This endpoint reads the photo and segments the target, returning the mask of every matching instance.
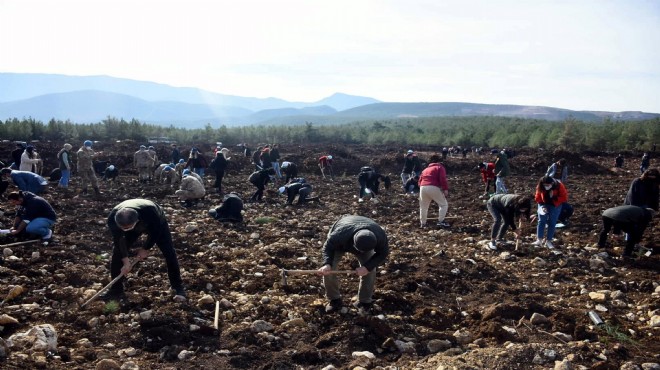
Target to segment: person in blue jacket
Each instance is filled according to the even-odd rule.
[[[3,176],[10,177],[17,187],[22,191],[28,191],[35,194],[41,194],[46,190],[48,182],[45,178],[34,173],[27,171],[23,171],[13,170],[9,168],[3,168],[0,172]]]
[[[50,240],[53,234],[51,228],[55,224],[57,216],[51,205],[44,199],[28,191],[13,192],[8,195],[8,199],[12,205],[17,206],[17,211],[13,226],[10,230],[10,234],[15,235],[22,233],[24,231],[29,234],[37,235],[44,240]]]

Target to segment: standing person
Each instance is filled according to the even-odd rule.
[[[27,144],[23,142],[21,142],[16,144],[16,149],[14,149],[11,153],[11,157],[13,162],[11,166],[12,169],[17,170],[20,168],[22,155],[26,148],[27,148]]]
[[[195,177],[190,174],[185,174],[181,180],[180,189],[175,192],[175,196],[176,194],[182,202],[184,206],[188,207],[192,206],[195,202],[204,197],[206,192],[203,184]]]
[[[338,277],[331,271],[336,271],[339,263],[346,252],[356,255],[361,267],[355,269],[356,274],[360,276],[357,307],[362,311],[370,311],[373,305],[373,293],[375,288],[376,268],[384,263],[389,253],[388,239],[384,230],[374,220],[361,216],[350,215],[340,218],[330,229],[322,249],[323,259],[323,266],[318,269],[318,274],[323,276],[323,281],[326,291],[326,296],[329,301],[325,309],[327,313],[337,311],[342,308],[342,302]]]
[[[555,249],[552,240],[555,233],[555,229],[560,213],[562,209],[562,205],[568,201],[568,193],[563,183],[548,176],[544,176],[540,180],[536,187],[535,200],[538,205],[538,209],[537,240],[532,244],[537,247],[544,245],[549,249]],[[546,230],[547,225],[547,234]]]
[[[268,168],[262,169],[254,172],[249,176],[248,181],[254,185],[257,189],[255,193],[251,196],[250,201],[255,202],[260,202],[263,198],[263,194],[266,186],[270,180],[270,176],[274,174],[274,170],[270,167]]]
[[[6,177],[10,177],[14,183],[21,191],[25,191],[30,192],[36,194],[40,194],[46,191],[47,187],[48,181],[42,177],[32,172],[26,171],[21,171],[13,170],[10,168],[5,168],[0,171]]]
[[[650,157],[648,153],[644,153],[641,160],[640,167],[640,172],[643,173],[650,167]]]
[[[134,166],[138,171],[138,179],[140,183],[146,183],[151,176],[151,172],[152,158],[147,149],[146,145],[141,145],[138,151],[134,153]]]
[[[255,166],[255,170],[261,170],[263,167],[262,160],[261,162],[261,157],[262,147],[257,147],[255,151],[252,154],[252,162]]]
[[[12,205],[17,207],[16,216],[14,220],[13,226],[10,230],[10,234],[15,235],[19,234],[24,231],[29,234],[40,236],[44,240],[50,240],[53,234],[51,228],[56,222],[56,214],[51,205],[44,199],[28,191],[13,192],[8,195],[8,199]]]
[[[483,195],[486,196],[489,194],[489,190],[492,184],[493,192],[494,194],[496,191],[496,186],[495,164],[491,162],[483,162],[478,165],[482,178],[482,179],[485,184],[484,193]]]
[[[556,162],[549,166],[546,172],[546,176],[552,177],[555,179],[560,181],[565,184],[567,183],[568,173],[568,165],[566,164],[566,160],[562,158]]]
[[[202,154],[197,148],[192,148],[189,157],[188,161],[185,167],[187,168],[191,168],[191,170],[203,178],[205,174],[205,169],[207,166],[207,162],[205,158]]]
[[[279,161],[280,157],[279,148],[279,144],[274,144],[270,152],[270,159],[272,166],[275,171],[276,177],[281,180],[282,178],[282,174],[281,174]]]
[[[405,185],[409,178],[413,177],[413,169],[414,165],[413,158],[414,151],[410,149],[409,149],[406,154],[405,158],[404,159],[404,164],[401,175],[402,184],[404,187],[404,193],[405,191]],[[418,157],[417,160],[419,161]]]
[[[497,250],[497,243],[503,239],[504,235],[510,226],[515,235],[516,240],[521,237],[520,232],[516,227],[515,218],[518,217],[521,221],[530,219],[531,205],[532,198],[526,195],[512,194],[496,194],[487,201],[487,208],[494,220],[491,232],[491,240],[487,246],[490,249],[494,251]]]
[[[505,177],[509,176],[510,170],[508,161],[508,157],[503,149],[502,151],[496,155],[495,165],[496,183],[496,194],[504,194],[508,193],[504,180]]]
[[[641,241],[644,232],[650,223],[656,212],[652,209],[629,205],[625,205],[606,209],[602,215],[603,228],[599,235],[599,239],[598,244],[599,248],[605,248],[609,232],[613,229],[616,236],[622,231],[628,234],[623,255],[625,257],[631,257],[634,250],[635,245]]]
[[[449,227],[450,225],[444,221],[448,208],[448,204],[447,199],[449,191],[445,168],[440,162],[440,157],[435,153],[429,160],[429,164],[427,168],[423,170],[419,180],[420,191],[419,195],[420,213],[420,227],[426,227],[428,211],[431,201],[435,201],[439,207],[438,225],[442,227]]]
[[[148,149],[149,156],[151,161],[149,173],[149,181],[153,180],[152,173],[153,175],[153,170],[158,166],[159,162],[158,156],[154,146],[149,146]]]
[[[32,145],[28,145],[24,151],[21,156],[21,160],[19,168],[20,171],[27,171],[37,173],[37,166],[41,163],[41,159],[39,159],[37,153]]]
[[[651,208],[657,212],[659,210],[660,196],[660,192],[659,188],[660,184],[660,171],[654,168],[654,169],[647,170],[637,179],[633,180],[624,200],[624,205],[632,205],[647,208]]]
[[[225,171],[227,167],[227,161],[222,151],[218,151],[215,158],[211,161],[210,168],[214,169],[215,175],[215,180],[214,187],[217,193],[222,194],[222,180],[224,176]]]
[[[286,175],[285,179],[285,183],[287,183],[292,179],[298,177],[298,169],[295,163],[287,161],[284,161],[281,168],[283,173]]]
[[[269,145],[268,146],[267,144],[261,152],[260,157],[260,161],[262,165],[263,168],[272,168],[273,166],[271,159],[271,149]]]
[[[59,166],[61,172],[61,176],[59,182],[58,187],[64,188],[68,188],[68,184],[70,179],[71,167],[72,163],[71,157],[71,153],[72,145],[67,143],[63,147],[58,153],[57,155]]]
[[[178,163],[181,158],[180,152],[176,144],[171,144],[171,149],[172,147],[171,154],[171,162],[176,164],[177,163]]]
[[[324,179],[326,178],[325,171],[328,170],[329,172],[330,179],[333,180],[333,173],[332,169],[333,157],[332,155],[327,155],[325,156],[321,156],[319,159],[318,164]]]
[[[100,195],[97,178],[93,166],[93,160],[95,153],[92,147],[92,141],[86,140],[77,152],[77,168],[78,174],[81,178],[81,182],[82,194],[86,196],[88,183],[92,183],[91,184],[96,196]]]
[[[114,207],[108,217],[107,224],[112,234],[114,247],[110,267],[112,280],[120,275],[124,276],[130,272],[132,267],[129,257],[129,252],[141,235],[146,234],[147,238],[141,247],[137,248],[136,257],[139,261],[147,259],[154,244],[158,246],[166,261],[168,275],[171,287],[175,292],[174,299],[178,301],[186,301],[186,295],[180,273],[179,265],[173,244],[167,220],[161,207],[152,201],[143,199],[131,199],[123,202]],[[123,282],[126,278],[122,278],[110,288],[104,297],[106,300],[123,298],[124,293]]]
[[[617,157],[615,159],[615,168],[622,168],[624,164],[624,158],[622,154],[620,152]]]
[[[445,160],[446,160],[449,153],[449,149],[447,147],[443,147],[442,150],[442,159]]]

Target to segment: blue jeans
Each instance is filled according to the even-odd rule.
[[[495,184],[496,186],[496,194],[507,194],[508,192],[504,182],[504,178],[500,176],[498,176],[497,175]]]
[[[59,182],[59,186],[64,188],[68,187],[68,183],[70,178],[70,170],[61,169],[61,178]]]
[[[281,171],[280,170],[280,166],[279,162],[271,162],[272,166],[275,171],[275,173],[278,179],[281,179],[282,177]]]
[[[544,238],[544,233],[547,224],[547,232],[546,237],[549,242],[553,239],[555,232],[555,227],[557,223],[560,212],[561,214],[562,205],[556,206],[546,206],[547,210],[546,214],[542,215],[540,211],[543,206],[539,205],[537,213],[538,215],[537,234],[537,238],[540,240]]]
[[[205,169],[203,168],[195,168],[192,170],[200,176],[200,177],[204,177],[205,173]]]
[[[25,231],[30,234],[34,234],[43,237],[47,236],[51,227],[55,224],[55,221],[45,218],[36,218],[27,224]]]

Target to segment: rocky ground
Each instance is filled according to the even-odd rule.
[[[638,175],[637,160],[618,173],[610,169],[615,155],[591,153],[575,154],[525,150],[511,160],[513,175],[507,182],[511,191],[530,192],[551,161],[565,155],[572,171],[567,188],[576,211],[571,226],[558,232],[558,250],[532,249],[532,229],[518,250],[512,242],[494,253],[483,247],[492,221],[480,196],[483,187],[475,163],[488,157],[450,158],[446,163],[450,185],[449,228],[419,229],[417,198],[400,194],[398,177],[405,148],[341,147],[313,148],[283,146],[283,156],[301,165],[301,174],[313,184],[323,203],[284,207],[284,199],[269,195],[263,203],[246,203],[244,225],[225,225],[206,217],[207,209],[220,203],[221,197],[212,193],[196,208],[183,209],[166,185],[138,186],[130,168],[126,167],[116,188],[102,187],[102,198],[82,197],[74,191],[55,190],[46,195],[60,217],[56,227],[57,244],[6,247],[0,267],[0,298],[9,297],[0,310],[0,368],[95,369],[153,369],[157,368],[244,369],[548,369],[660,369],[660,290],[659,286],[660,257],[650,228],[643,243],[655,253],[627,263],[619,259],[622,243],[612,240],[616,248],[605,251],[594,248],[602,210],[621,204],[631,180]],[[105,221],[110,209],[122,200],[141,196],[161,203],[167,212],[190,300],[186,303],[173,302],[163,260],[156,247],[152,256],[133,270],[126,284],[128,299],[121,306],[96,301],[81,309],[80,304],[109,282],[109,261],[112,245]],[[372,217],[387,230],[392,253],[378,273],[374,315],[361,315],[348,302],[357,291],[357,276],[342,277],[346,307],[338,314],[325,314],[322,280],[316,275],[291,276],[283,287],[280,269],[317,269],[320,265],[320,247],[331,224],[345,213]],[[378,198],[380,202],[358,203],[356,174],[362,165],[370,165],[392,176],[395,187]],[[246,200],[254,189],[245,183],[251,167],[234,153],[232,168],[225,180],[225,191],[236,191]],[[98,147],[113,163],[128,163],[133,147],[116,144]],[[335,181],[323,180],[314,162],[325,152],[335,156]],[[47,169],[53,167],[58,145],[42,144]],[[29,330],[52,335],[35,342],[34,335],[16,339]],[[596,327],[586,314],[594,310],[606,323]],[[219,329],[213,327],[216,301],[220,306]],[[6,159],[13,144],[4,143],[0,154]],[[428,147],[418,153],[427,159],[437,148]],[[345,257],[343,268],[354,268],[356,261]],[[1,227],[7,229],[12,217],[0,217]],[[11,212],[11,205],[3,203],[4,212]]]

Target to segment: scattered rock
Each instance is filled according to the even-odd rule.
[[[607,297],[605,293],[599,292],[590,292],[589,294],[589,298],[593,301],[602,303],[607,301]]]
[[[428,342],[427,347],[430,353],[435,353],[447,350],[447,349],[451,348],[451,342],[447,340],[443,340],[435,339]]]
[[[0,359],[7,357],[9,353],[9,346],[3,338],[0,338]]]
[[[9,347],[16,347],[21,350],[30,349],[34,351],[55,351],[57,348],[57,333],[52,325],[48,324],[42,324],[34,327],[25,332],[12,335],[8,340]]]
[[[0,314],[0,325],[5,325],[18,324],[19,322],[18,320],[13,317],[6,314],[2,314],[1,316]]]
[[[121,370],[121,366],[115,360],[109,359],[102,359],[96,364],[95,369],[98,370]]]
[[[4,248],[3,251],[3,255],[4,257],[8,257],[13,255],[13,250],[9,248]]]
[[[545,315],[538,313],[533,313],[530,319],[530,323],[534,325],[539,325],[549,323],[550,321]]]
[[[570,342],[574,340],[573,339],[572,336],[561,332],[554,332],[553,335],[558,338],[566,342]]]
[[[398,340],[394,340],[395,344],[398,350],[403,353],[414,353],[415,351],[415,343],[413,342],[409,342]]]
[[[136,349],[132,347],[127,347],[129,348],[122,349],[117,352],[117,355],[121,357],[131,357],[136,355],[137,354],[137,350]]]
[[[457,330],[457,331],[453,333],[454,338],[456,339],[457,343],[462,344],[462,345],[470,343],[472,341],[472,337],[471,333],[465,330]]]
[[[639,366],[632,362],[625,362],[620,366],[619,370],[641,370],[641,368]]]
[[[196,223],[190,223],[186,225],[184,231],[187,233],[191,233],[198,230],[198,227]]]
[[[186,360],[190,358],[194,355],[194,352],[192,351],[187,350],[183,350],[178,354],[177,358],[180,360]]]
[[[153,311],[151,310],[147,310],[139,313],[139,317],[143,320],[147,320],[151,319],[152,315],[153,315]]]
[[[250,239],[255,240],[260,238],[260,234],[255,232],[250,234]]]
[[[198,305],[202,305],[211,304],[215,302],[215,300],[211,295],[207,294],[204,294],[198,301]]]
[[[141,369],[139,367],[135,362],[131,361],[127,361],[121,366],[120,370],[137,370]]]
[[[660,315],[655,315],[651,317],[649,321],[649,326],[654,327],[660,327]]]
[[[296,318],[289,320],[282,323],[281,325],[283,328],[300,327],[304,327],[307,325],[304,319],[300,318]]]
[[[273,330],[273,325],[263,320],[256,320],[251,324],[251,328],[252,332],[258,333],[263,332],[268,332]]]
[[[356,351],[352,353],[352,357],[354,358],[365,357],[371,360],[375,359],[376,358],[374,354],[368,351]]]
[[[643,370],[660,370],[660,364],[656,363],[644,363],[641,365]]]
[[[539,257],[535,257],[532,261],[533,264],[538,267],[543,267],[547,265],[547,262],[543,259]]]
[[[571,362],[565,359],[561,361],[555,361],[555,363],[554,370],[573,370],[573,366]]]

